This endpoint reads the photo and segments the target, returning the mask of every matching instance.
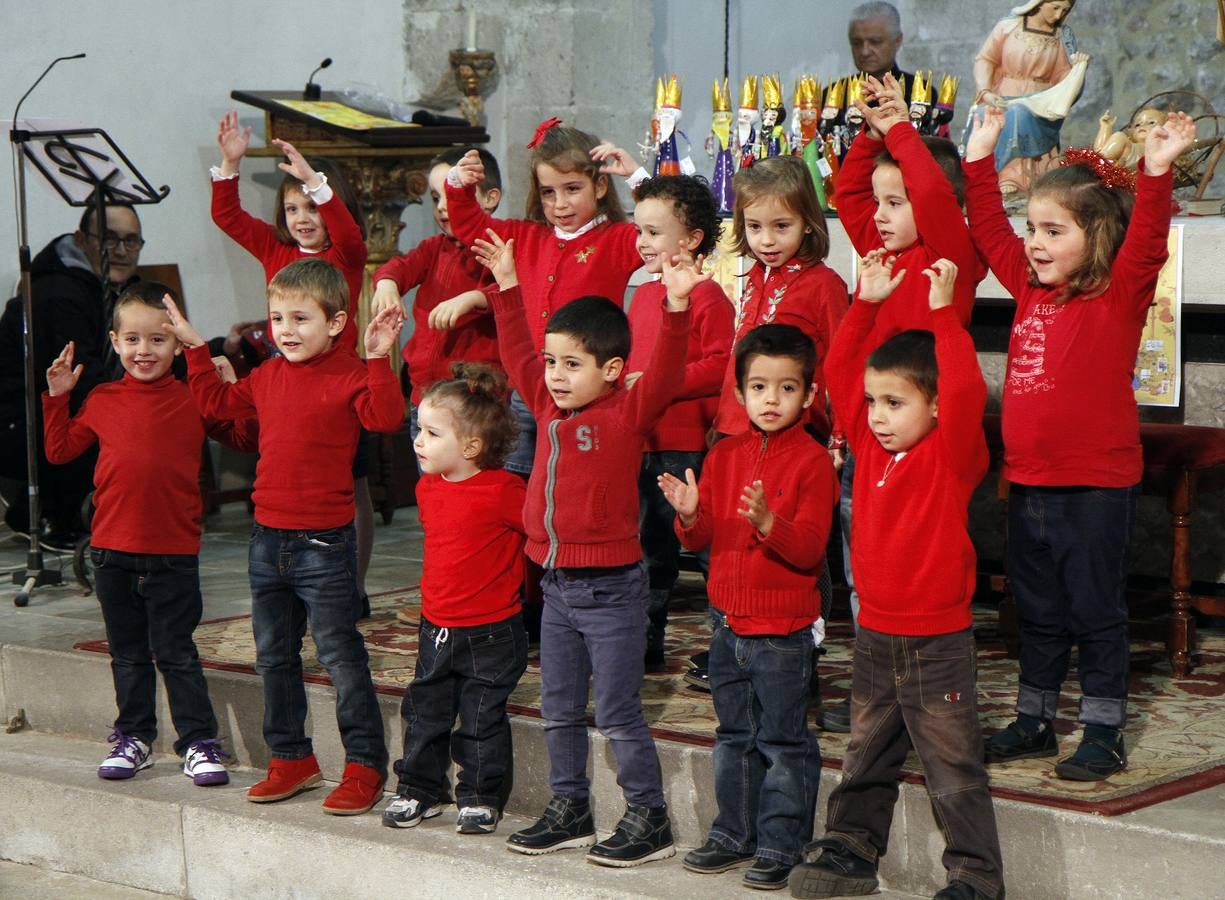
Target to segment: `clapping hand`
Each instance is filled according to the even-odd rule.
[[[403,318],[393,306],[382,310],[370,321],[364,336],[364,343],[368,358],[388,357],[396,344],[398,336],[403,324]]]
[[[666,253],[660,255],[662,281],[667,291],[667,306],[670,311],[681,311],[689,308],[690,295],[697,285],[712,278],[712,274],[702,272],[704,256],[700,255],[695,259],[687,255],[679,255],[673,256]]]
[[[472,250],[479,262],[492,272],[500,290],[505,291],[518,285],[517,271],[515,266],[513,253],[514,239],[503,241],[493,229],[487,229],[488,241],[477,239],[472,245]]]
[[[658,476],[657,482],[667,501],[677,512],[684,527],[691,527],[697,516],[699,501],[699,493],[696,477],[692,468],[686,468],[685,473],[685,481],[681,481],[669,472]]]
[[[931,286],[929,294],[929,308],[935,310],[952,305],[955,281],[958,273],[958,267],[951,260],[940,258],[933,262],[930,267],[923,270],[923,274],[931,279]]]
[[[46,375],[49,395],[53,397],[70,393],[75,387],[83,371],[83,364],[73,365],[75,342],[70,341],[48,369]]]
[[[906,270],[901,270],[895,276],[893,270],[897,258],[889,254],[885,249],[881,248],[868,253],[861,262],[858,286],[856,294],[858,299],[871,303],[878,303],[890,296],[905,276]]]
[[[764,487],[759,479],[750,484],[745,486],[739,499],[738,514],[746,519],[763,535],[768,535],[772,529],[774,518],[772,513],[766,504]]]

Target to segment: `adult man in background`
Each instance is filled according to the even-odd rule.
[[[897,65],[897,55],[903,43],[900,15],[896,7],[890,2],[865,2],[856,7],[852,12],[848,30],[848,38],[856,70],[883,79],[885,74],[891,73],[900,80],[905,77],[904,87],[908,93],[913,80],[911,74],[903,71]]]

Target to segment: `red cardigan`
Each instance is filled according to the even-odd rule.
[[[863,374],[880,305],[856,300],[844,321],[829,357],[830,392],[836,413],[844,424],[855,459],[851,552],[854,580],[860,599],[859,625],[895,636],[945,634],[970,627],[976,556],[967,528],[969,500],[988,468],[988,452],[981,424],[987,393],[972,341],[952,306],[929,313],[929,327],[936,337],[938,425],[901,458],[884,449],[869,428]]]
[[[206,345],[186,350],[191,390],[205,415],[220,419],[234,419],[257,415],[260,424],[259,453],[253,496],[256,520],[266,527],[296,530],[324,530],[348,524],[354,517],[352,464],[361,428],[389,433],[399,429],[404,417],[404,400],[387,358],[361,360],[337,346],[303,363],[292,363],[280,356],[268,361],[234,385],[218,380]]]
[[[647,451],[705,451],[706,437],[714,420],[723,378],[729,361],[733,328],[734,309],[720,285],[712,280],[700,283],[691,294],[691,324],[686,361],[683,370],[683,384],[675,400],[652,431],[646,447]],[[642,372],[655,347],[664,316],[666,289],[661,281],[653,281],[640,286],[634,293],[628,315],[633,341],[625,372]]]
[[[450,363],[459,360],[485,363],[501,369],[493,318],[488,310],[477,310],[465,316],[451,329],[444,331],[431,328],[428,323],[430,312],[442,302],[470,290],[482,290],[490,287],[492,279],[467,248],[444,234],[437,234],[420,242],[415,248],[386,262],[375,272],[374,283],[384,279],[394,280],[401,295],[417,286],[417,291],[412,304],[414,331],[402,350],[412,387],[411,402],[419,406],[423,391],[437,381],[450,378]]]
[[[134,554],[198,555],[203,511],[199,483],[201,453],[206,433],[240,450],[253,451],[257,443],[255,419],[221,423],[207,421],[198,410],[188,385],[169,374],[154,382],[142,382],[125,374],[122,380],[103,384],[92,391],[77,414],[69,419],[69,395],[43,395],[46,458],[55,465],[70,462],[96,443],[101,447],[94,475],[96,512],[92,522],[91,545]]]
[[[515,258],[532,345],[538,351],[543,349],[545,327],[549,316],[560,307],[581,296],[603,296],[622,308],[629,276],[643,264],[636,248],[637,228],[629,222],[604,223],[575,239],[567,240],[556,237],[553,226],[530,221],[495,219],[477,203],[474,187],[456,188],[447,183],[446,190],[450,225],[457,240],[469,245],[475,240],[487,238],[486,229],[491,228],[504,240],[514,238]]]
[[[839,488],[828,452],[801,427],[793,426],[770,436],[754,429],[718,442],[707,456],[699,483],[699,507],[696,521],[686,530],[677,517],[675,529],[683,545],[692,551],[711,547],[708,593],[712,604],[727,615],[729,625],[736,634],[789,634],[814,622],[821,614],[821,598],[818,583]],[[760,478],[775,522],[765,538],[746,519],[737,513],[742,489]]]
[[[258,260],[264,266],[266,281],[270,281],[286,265],[299,259],[317,257],[332,263],[343,273],[349,288],[350,309],[346,326],[340,338],[341,345],[355,350],[358,342],[355,311],[359,300],[367,257],[367,249],[358,226],[341,200],[334,194],[330,200],[317,206],[329,235],[330,245],[320,253],[310,253],[297,246],[283,243],[278,236],[275,227],[250,215],[240,205],[238,178],[212,180],[212,217],[217,226]]]
[[[450,482],[438,475],[423,475],[415,485],[419,516],[424,533],[424,554],[421,582],[423,616],[434,625],[448,628],[474,626],[503,621],[519,611],[523,569],[523,510],[526,488],[522,479],[502,469],[484,470],[460,482]]]
[[[736,323],[733,347],[752,329],[763,324],[784,324],[796,326],[812,339],[816,347],[817,368],[814,377],[817,388],[817,399],[809,408],[807,420],[822,435],[829,435],[830,423],[825,411],[826,386],[824,372],[824,362],[838,325],[848,306],[848,295],[845,282],[823,262],[804,263],[794,258],[779,269],[769,270],[758,261],[750,270]],[[750,424],[743,406],[735,397],[735,367],[733,354],[725,371],[715,426],[721,434],[738,434],[749,430]],[[773,273],[765,280],[767,270]]]
[[[1138,415],[1132,382],[1138,348],[1160,271],[1167,258],[1173,175],[1149,176],[1139,169],[1135,208],[1121,248],[1111,268],[1110,285],[1103,294],[1090,298],[1079,296],[1058,303],[1059,289],[1031,284],[1022,239],[1016,236],[1003,210],[991,157],[964,165],[968,183],[968,206],[974,238],[1002,285],[1017,301],[1002,397],[1002,430],[1005,450],[1003,473],[1008,480],[1026,485],[1124,487],[1140,482],[1143,468]]]
[[[656,348],[639,381],[628,392],[619,385],[581,410],[559,411],[546,387],[543,366],[523,316],[520,291],[518,287],[492,295],[501,353],[512,386],[519,391],[537,421],[539,430],[524,514],[528,557],[547,568],[620,566],[639,562],[642,556],[638,532],[639,511],[637,485],[644,441],[681,386],[670,374],[684,366],[690,312],[666,313]]]

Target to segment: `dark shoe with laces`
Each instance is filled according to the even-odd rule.
[[[1055,768],[1055,774],[1062,779],[1080,781],[1101,781],[1125,769],[1127,764],[1125,744],[1122,733],[1117,729],[1101,726],[1086,725],[1080,745],[1072,755],[1060,761]]]
[[[878,885],[876,865],[852,852],[839,840],[826,838],[816,841],[804,848],[806,861],[816,851],[820,851],[813,861],[800,863],[792,869],[788,881],[792,898],[822,898],[869,895],[877,891]]]
[[[742,877],[742,884],[749,888],[760,890],[780,890],[788,885],[788,879],[793,866],[770,859],[764,858],[757,858]]]
[[[1034,758],[1055,756],[1058,751],[1055,732],[1051,722],[1039,723],[1036,729],[1029,727],[1021,718],[1009,724],[1004,730],[985,740],[984,747],[984,756],[987,764]]]
[[[851,704],[849,699],[840,702],[829,704],[820,710],[817,717],[817,725],[824,731],[832,733],[849,733],[851,729]]]
[[[690,851],[683,858],[682,865],[688,871],[700,874],[716,874],[735,868],[750,864],[754,861],[754,853],[740,853],[726,848],[712,840],[707,840],[701,847]]]
[[[992,900],[989,896],[963,881],[955,880],[947,885],[933,896],[933,900]]]
[[[689,686],[709,694],[711,690],[710,685],[709,672],[708,668],[695,666],[686,673],[683,679]]]
[[[602,866],[626,868],[671,857],[675,854],[671,826],[666,805],[651,807],[630,804],[611,836],[592,847],[586,857],[588,862]]]
[[[531,826],[513,834],[507,839],[507,848],[512,851],[529,855],[540,855],[564,849],[589,847],[596,843],[595,827],[588,799],[579,800],[554,796],[550,801],[540,819]]]

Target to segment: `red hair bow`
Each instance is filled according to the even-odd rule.
[[[532,139],[526,145],[526,149],[533,149],[540,144],[548,130],[563,123],[558,117],[550,117],[539,124]]]
[[[1089,148],[1073,148],[1065,151],[1060,166],[1084,165],[1091,169],[1099,180],[1106,186],[1112,188],[1122,188],[1134,193],[1136,189],[1136,174],[1115,164],[1096,151]]]

